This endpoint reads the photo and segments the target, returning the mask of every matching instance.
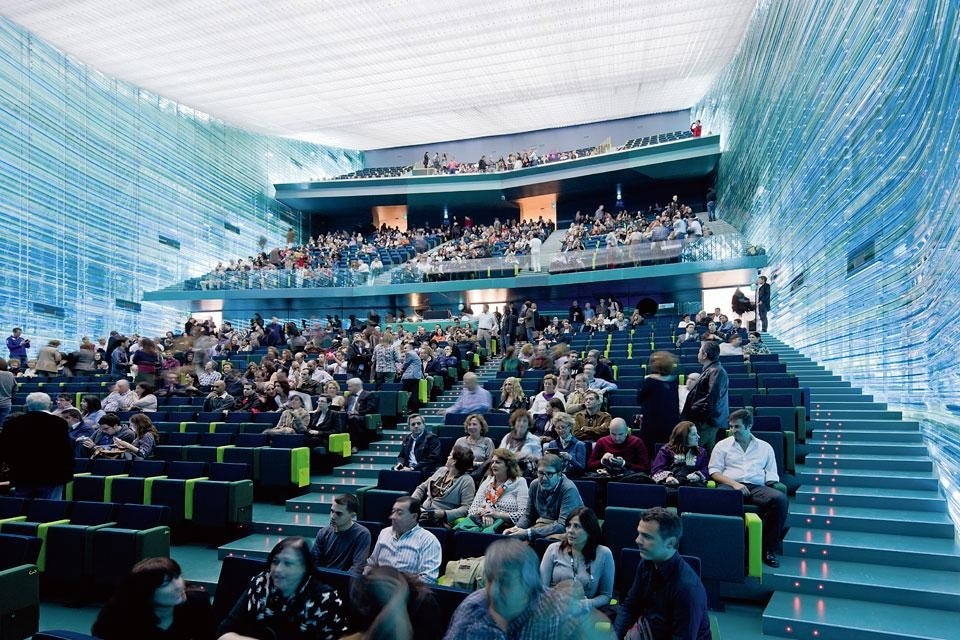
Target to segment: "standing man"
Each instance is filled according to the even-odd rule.
[[[756,327],[759,331],[767,332],[768,328],[768,314],[770,307],[770,299],[771,295],[770,288],[766,276],[758,276],[757,285],[756,300],[757,316],[760,322],[760,326]]]
[[[30,346],[30,340],[22,337],[22,329],[19,327],[14,327],[12,331],[12,335],[7,338],[6,341],[10,359],[17,359],[20,363],[20,369],[25,371],[27,364],[27,350]]]
[[[362,379],[354,377],[347,380],[346,385],[350,394],[346,401],[345,408],[348,430],[351,435],[351,440],[354,444],[352,451],[356,455],[359,446],[366,447],[368,436],[366,426],[366,415],[378,413],[379,407],[379,396],[364,389]]]
[[[669,638],[689,640],[710,640],[711,636],[705,589],[700,579],[678,552],[679,542],[682,535],[682,525],[679,516],[661,506],[645,510],[638,525],[637,542],[642,560],[638,567],[632,584],[625,599],[619,605],[614,626],[616,638],[621,640],[632,630],[642,638]]]
[[[779,480],[774,450],[770,444],[751,435],[753,416],[750,410],[740,409],[730,414],[729,425],[732,436],[721,440],[713,450],[708,467],[711,479],[717,483],[718,488],[742,491],[745,501],[756,505],[763,524],[764,563],[775,568],[780,565],[777,557],[787,517],[788,499],[784,493],[773,487]]]
[[[703,341],[697,358],[703,367],[700,376],[688,394],[681,413],[681,418],[698,424],[698,431],[701,437],[701,446],[709,450],[713,449],[719,429],[725,425],[729,412],[728,385],[728,375],[719,361],[720,350],[718,343],[711,341]]]
[[[568,311],[568,319],[575,333],[580,333],[583,327],[584,317],[582,309],[580,308],[577,300],[574,300]]]
[[[532,302],[528,301],[522,318],[527,342],[532,343],[534,342],[536,327],[537,329],[536,316],[536,304]]]
[[[390,515],[391,526],[381,531],[375,546],[368,560],[365,572],[372,568],[380,566],[391,566],[399,571],[417,576],[427,585],[437,584],[441,559],[441,546],[437,538],[418,524],[421,511],[421,502],[411,497],[401,497],[396,500]]]
[[[2,430],[4,422],[12,409],[12,401],[17,388],[16,376],[8,370],[7,362],[0,357],[0,430]]]
[[[397,464],[395,468],[402,471],[418,471],[424,478],[429,476],[440,466],[441,443],[439,438],[434,434],[426,430],[425,420],[418,414],[411,414],[408,420],[410,433],[403,438]]]
[[[329,514],[329,525],[319,531],[313,544],[312,553],[317,567],[331,568],[348,571],[358,576],[362,571],[370,552],[371,535],[368,529],[362,525],[356,523],[358,508],[357,498],[351,494],[342,494],[334,497]]]
[[[529,241],[531,264],[531,271],[538,272],[542,272],[541,257],[542,241],[537,233],[532,233]]]
[[[477,337],[481,345],[488,348],[491,347],[490,340],[496,332],[496,327],[497,323],[495,315],[489,311],[489,305],[485,303],[482,307],[482,312],[477,317]]]
[[[73,445],[68,435],[68,426],[65,420],[49,413],[52,402],[50,396],[40,391],[28,395],[26,399],[26,413],[8,419],[0,433],[0,463],[6,462],[10,468],[10,478],[14,487],[14,495],[18,497],[62,500],[64,486],[73,476]]]

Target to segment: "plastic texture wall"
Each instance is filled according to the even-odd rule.
[[[81,334],[95,338],[113,330],[154,334],[183,323],[184,313],[140,300],[142,293],[207,271],[219,261],[255,253],[261,235],[274,247],[283,243],[288,227],[300,228],[300,215],[272,199],[272,183],[342,174],[363,166],[361,153],[244,132],[172,101],[106,76],[74,60],[6,20],[0,19],[0,327],[7,334],[13,325],[22,325],[35,350],[52,338],[63,339],[65,349],[75,347]]]
[[[718,176],[718,210],[753,242],[768,247],[773,283],[772,331],[854,384],[922,422],[956,521],[960,510],[960,281],[956,275],[960,261],[960,115],[960,17],[954,0],[855,2],[776,2],[760,1],[737,56],[694,112],[708,130],[721,133],[724,152]]]

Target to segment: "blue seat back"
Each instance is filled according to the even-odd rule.
[[[743,504],[743,495],[740,491],[694,487],[681,487],[678,490],[677,503],[678,512],[682,514],[689,512],[706,514],[738,516],[742,518],[744,513]]]
[[[420,474],[406,471],[381,470],[378,475],[377,488],[384,490],[402,491],[411,494],[420,483]]]
[[[229,482],[248,479],[252,476],[248,465],[239,463],[214,463],[209,465],[208,478],[213,481],[225,481]]]
[[[185,480],[204,476],[206,463],[202,462],[182,461],[171,461],[168,466],[167,473],[168,479],[181,479]]]

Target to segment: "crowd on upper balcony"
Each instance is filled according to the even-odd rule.
[[[287,233],[287,245],[261,251],[258,255],[218,263],[214,270],[202,277],[199,283],[200,289],[216,289],[234,286],[256,286],[273,271],[289,272],[295,280],[289,286],[346,286],[365,283],[386,269],[383,257],[384,252],[402,252],[404,258],[428,250],[433,238],[446,234],[443,229],[418,228],[405,231],[383,225],[366,236],[357,231],[336,230],[308,238],[305,243],[295,245],[295,234],[291,228]]]
[[[604,246],[612,249],[619,246],[700,237],[710,234],[691,207],[681,202],[676,194],[664,207],[658,203],[650,206],[646,211],[637,211],[634,215],[624,208],[616,212],[607,211],[601,203],[592,216],[577,212],[562,241],[562,251],[575,251],[598,247],[600,237]]]

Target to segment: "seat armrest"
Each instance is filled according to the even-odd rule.
[[[763,554],[762,531],[762,521],[757,513],[745,513],[744,518],[746,531],[747,545],[747,575],[751,577],[762,578],[762,560]]]

